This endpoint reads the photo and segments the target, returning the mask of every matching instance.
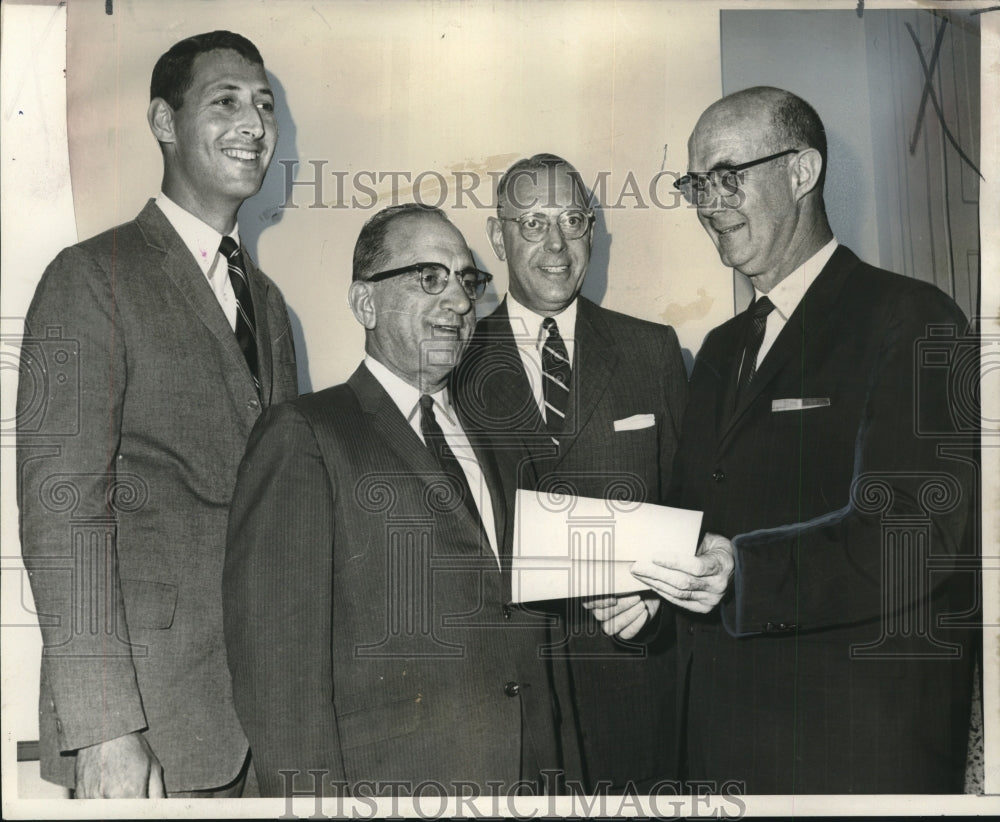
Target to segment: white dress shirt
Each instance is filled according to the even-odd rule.
[[[490,491],[475,453],[458,419],[446,387],[433,395],[435,418],[442,430],[446,441],[462,469],[471,490],[492,550],[499,564],[499,555],[496,540],[495,520]],[[384,388],[418,437],[424,442],[420,424],[419,390],[405,381],[371,356],[366,354],[364,364],[379,383]]]
[[[177,204],[161,191],[155,199],[156,204],[179,235],[206,277],[211,288],[231,327],[235,333],[237,313],[237,303],[228,272],[228,261],[224,259],[219,249],[223,235]],[[240,243],[237,225],[229,235],[239,247]]]
[[[508,292],[507,297],[508,313],[516,345],[535,400],[544,420],[545,410],[542,371],[541,350],[548,336],[542,327],[545,317],[534,312],[521,304]],[[577,302],[575,298],[562,312],[553,317],[566,346],[569,360],[573,364],[575,345],[575,327],[577,316]]]
[[[758,369],[779,334],[811,285],[831,258],[838,244],[835,238],[829,242],[804,263],[793,271],[766,294],[755,289],[755,299],[767,296],[776,308],[767,315],[764,337],[757,358]]]

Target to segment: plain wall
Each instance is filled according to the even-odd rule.
[[[440,173],[448,188],[442,206],[465,235],[478,261],[495,275],[494,288],[479,310],[488,313],[506,290],[507,274],[488,244],[485,227],[493,199],[494,177],[519,157],[550,150],[569,159],[589,184],[605,173],[607,197],[598,220],[593,259],[584,293],[607,307],[675,326],[683,346],[693,354],[707,331],[731,315],[729,276],[690,209],[683,207],[669,182],[686,168],[686,139],[700,111],[720,95],[718,9],[711,4],[576,0],[572,2],[280,2],[178,0],[164,5],[119,2],[110,17],[99,3],[69,4],[69,134],[77,221],[81,238],[133,216],[160,185],[160,155],[145,120],[149,75],[156,57],[181,37],[219,27],[234,27],[259,45],[278,96],[281,140],[262,192],[243,207],[239,225],[260,265],[281,287],[302,334],[298,341],[305,387],[320,388],[346,379],[360,359],[364,336],[345,302],[353,245],[363,222],[393,198],[393,174],[425,175],[419,192],[425,202],[440,204]],[[322,173],[321,207],[315,209],[316,187],[295,186],[295,209],[283,208],[288,167],[304,183]],[[456,192],[455,172],[472,172],[484,181],[474,192],[483,207]],[[673,172],[653,189],[662,209],[649,196],[650,183],[663,168]],[[397,175],[398,200],[411,200],[410,185]],[[639,196],[619,196],[632,174]],[[334,172],[345,174],[342,198]],[[363,188],[377,190],[376,207]]]

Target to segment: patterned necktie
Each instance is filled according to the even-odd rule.
[[[552,437],[553,442],[558,445],[558,435],[563,431],[569,392],[571,366],[567,349],[558,329],[556,321],[550,317],[543,319],[542,328],[547,334],[541,352],[543,379],[543,394],[545,409],[546,428]]]
[[[751,319],[746,341],[742,366],[738,383],[737,396],[737,404],[751,383],[757,370],[757,359],[764,337],[767,317],[774,308],[773,303],[765,296],[755,301],[750,310]]]
[[[220,251],[227,260],[229,276],[237,303],[237,312],[235,333],[238,344],[245,358],[259,396],[261,388],[258,373],[258,358],[256,340],[255,318],[248,277],[243,265],[241,249],[231,237],[223,236],[220,246]]]
[[[442,470],[446,474],[456,483],[465,505],[483,530],[482,520],[465,473],[447,442],[435,415],[433,397],[424,393],[419,399],[421,432],[427,447]]]

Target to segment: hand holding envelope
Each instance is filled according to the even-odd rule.
[[[673,604],[696,613],[706,613],[712,610],[722,598],[727,588],[734,569],[734,550],[731,542],[722,536],[706,533],[694,557],[673,555],[635,563],[632,568],[633,575]]]

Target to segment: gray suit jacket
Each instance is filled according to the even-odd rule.
[[[18,395],[18,474],[22,548],[38,610],[44,644],[41,679],[40,720],[43,778],[73,786],[76,749],[142,729],[162,764],[168,791],[219,786],[235,777],[248,749],[233,708],[223,643],[220,587],[228,508],[247,437],[263,406],[297,396],[296,370],[287,309],[278,288],[248,261],[257,328],[261,394],[259,398],[235,336],[197,263],[161,211],[151,200],[136,219],[61,252],[45,272],[28,311]]]
[[[504,467],[504,479],[509,488],[550,488],[583,496],[661,502],[669,486],[671,468],[687,396],[686,375],[675,331],[671,328],[604,309],[579,297],[574,359],[564,432],[556,449],[547,433],[516,346],[505,301],[479,324],[455,374],[456,398],[471,428],[487,432]],[[561,673],[566,675],[565,689],[572,694],[584,770],[578,773],[567,756],[568,777],[580,779],[593,791],[601,781],[622,789],[627,782],[644,783],[677,777],[676,662],[672,628],[673,610],[663,606],[659,620],[667,629],[647,632],[652,638],[641,645],[607,638],[591,615],[575,599],[536,607],[560,616],[549,650],[558,687]],[[632,429],[616,430],[615,422],[643,415]],[[564,751],[572,750],[575,741],[562,723]]]

